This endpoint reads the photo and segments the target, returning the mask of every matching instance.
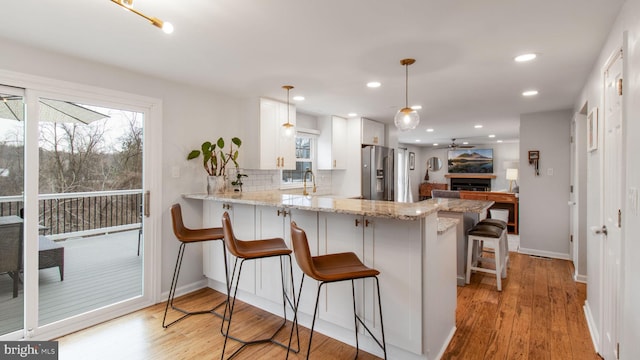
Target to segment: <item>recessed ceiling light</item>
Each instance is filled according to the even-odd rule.
[[[478,129],[483,127],[483,125],[477,124],[479,125],[475,125],[474,128]]]
[[[410,107],[413,110],[418,110],[422,109],[422,106],[420,105],[414,105]]]
[[[420,139],[416,139],[415,142],[417,142],[417,143],[422,141]]]
[[[487,136],[490,138],[495,138],[496,135],[492,134]]]
[[[294,96],[292,99],[296,101],[301,101],[305,100],[305,97],[300,95],[296,95],[298,96]]]
[[[348,116],[351,117],[356,117],[358,114],[354,112],[350,113],[348,113]]]
[[[462,143],[464,145],[468,145],[469,143],[470,142],[466,141]]]
[[[526,97],[538,95],[538,91],[536,90],[527,90],[522,93],[522,95]]]
[[[372,88],[377,88],[381,86],[381,83],[376,81],[372,81],[367,83],[367,87]]]
[[[497,140],[497,143],[501,143],[504,141],[502,140]]]
[[[433,146],[438,146],[439,144],[438,143],[434,143]]]
[[[426,132],[434,132],[434,129],[433,128],[430,128],[426,129]]]
[[[526,53],[528,54],[523,54],[515,57],[514,60],[517,62],[525,62],[533,60],[537,57],[537,55],[533,53]]]

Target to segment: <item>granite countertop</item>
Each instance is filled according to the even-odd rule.
[[[330,195],[318,195],[306,196],[298,194],[289,194],[277,191],[259,191],[255,192],[232,192],[213,195],[201,194],[187,194],[182,196],[192,199],[220,201],[242,204],[292,208],[304,210],[339,213],[404,220],[417,220],[438,211],[467,212],[480,212],[485,211],[492,205],[494,201],[465,200],[457,199],[433,199],[412,203],[404,203],[356,199]]]
[[[444,233],[448,230],[454,227],[456,227],[459,221],[458,219],[439,217],[438,220],[438,227],[437,231],[438,235],[440,235]]]

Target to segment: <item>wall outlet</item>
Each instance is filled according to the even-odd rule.
[[[171,176],[174,178],[179,178],[180,176],[180,167],[178,166],[173,166],[171,169]]]

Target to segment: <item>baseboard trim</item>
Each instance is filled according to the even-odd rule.
[[[541,250],[524,248],[520,247],[518,250],[519,253],[524,254],[545,257],[566,260],[572,260],[572,259],[569,254],[567,254],[545,251]]]
[[[575,282],[584,283],[586,284],[587,282],[587,277],[586,275],[582,275],[575,273],[573,277]]]
[[[588,301],[585,301],[583,308],[585,315],[589,331],[596,353],[600,353],[600,348],[598,339],[600,338],[590,307]]]
[[[203,288],[208,287],[208,283],[207,278],[199,281],[184,285],[176,288],[175,294],[175,298],[182,296],[195,291],[199,290]],[[169,294],[168,290],[161,293],[160,298],[161,300],[157,303],[162,303],[167,301]]]

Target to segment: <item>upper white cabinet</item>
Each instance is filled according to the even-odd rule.
[[[361,145],[378,145],[385,146],[385,124],[365,118],[361,118]]]
[[[318,127],[320,131],[320,135],[318,138],[318,170],[335,170],[347,168],[347,119],[336,116],[329,116],[327,117],[322,117],[318,119]]]
[[[256,100],[249,100],[245,106],[245,115],[244,134],[242,138],[243,143],[240,149],[240,165],[245,168],[266,170],[281,169],[294,170],[296,165],[295,152],[295,137],[286,138],[281,133],[282,125],[287,122],[287,116],[289,116],[289,122],[296,125],[296,110],[294,105],[290,104],[287,113],[287,103],[261,97],[256,105]]]

